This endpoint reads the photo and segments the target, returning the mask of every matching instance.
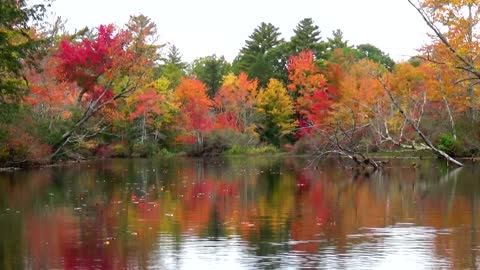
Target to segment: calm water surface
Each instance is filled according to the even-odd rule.
[[[0,269],[278,269],[480,269],[479,247],[480,165],[471,164],[461,169],[454,170],[435,160],[416,162],[405,160],[392,163],[383,171],[366,177],[334,161],[326,161],[316,166],[308,166],[306,161],[293,158],[238,158],[214,160],[177,158],[165,160],[107,160],[68,166],[0,174]]]

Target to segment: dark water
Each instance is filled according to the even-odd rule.
[[[473,164],[458,170],[449,169],[437,160],[395,162],[383,171],[368,178],[334,161],[326,161],[319,165],[307,167],[304,160],[289,158],[239,158],[220,160],[200,160],[180,158],[165,160],[110,160],[60,167],[0,174],[0,269],[302,269],[474,269],[480,267],[479,247],[480,167]]]

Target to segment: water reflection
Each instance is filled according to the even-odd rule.
[[[427,160],[414,166],[408,161],[399,161],[368,178],[331,160],[306,168],[307,161],[291,158],[241,158],[210,160],[179,158],[166,160],[108,160],[70,166],[0,174],[0,269],[125,269],[129,268],[192,269],[214,268],[219,269],[338,268],[361,269],[406,269],[477,268],[478,235],[479,167],[471,165],[461,169],[450,169],[434,160]]]

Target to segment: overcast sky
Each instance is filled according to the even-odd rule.
[[[214,54],[223,55],[230,61],[235,57],[247,38],[262,21],[271,23],[280,28],[283,38],[289,39],[297,23],[303,18],[310,17],[320,27],[322,39],[326,40],[334,29],[342,29],[346,40],[353,44],[371,43],[389,54],[395,60],[405,60],[427,41],[427,27],[407,0],[297,0],[293,1],[281,0],[244,0],[240,1],[220,0],[84,0],[80,1],[66,0],[56,0],[51,8],[54,13],[67,21],[67,28],[71,30],[111,23],[122,25],[128,21],[129,15],[143,14],[151,18],[157,25],[161,42],[169,42],[176,45],[183,55],[183,61],[191,61],[199,57]]]

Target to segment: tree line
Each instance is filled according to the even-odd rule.
[[[480,139],[478,114],[477,81],[480,76],[476,57],[479,46],[476,30],[479,6],[475,1],[450,1],[426,0],[414,6],[433,31],[432,40],[408,61],[396,63],[383,51],[371,44],[350,45],[340,30],[335,30],[330,37],[323,39],[318,25],[309,17],[298,23],[291,38],[284,41],[278,28],[269,23],[262,23],[254,29],[231,64],[222,56],[213,55],[201,57],[190,63],[183,62],[179,47],[163,43],[158,38],[157,27],[151,19],[142,15],[134,16],[124,25],[102,25],[92,29],[87,28],[71,33],[65,30],[63,20],[50,24],[43,22],[48,3],[30,5],[25,1],[3,0],[0,6],[0,163],[10,165],[92,157],[115,157],[164,155],[174,152],[184,152],[196,155],[210,155],[283,150],[298,153],[313,153],[317,155],[344,155],[359,163],[379,165],[364,154],[369,152],[400,149],[429,150],[459,165],[451,156],[469,156],[478,154]]]

